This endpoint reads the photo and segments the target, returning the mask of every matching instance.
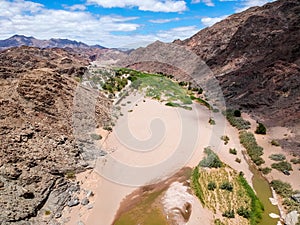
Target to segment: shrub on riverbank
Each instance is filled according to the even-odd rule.
[[[274,163],[270,166],[274,169],[278,169],[277,170],[282,172],[285,171],[291,171],[292,169],[292,168],[291,164],[286,161],[280,161],[282,162]]]
[[[269,156],[269,158],[275,161],[284,161],[286,159],[285,155],[281,154],[273,154]]]
[[[205,152],[207,156],[202,160],[200,161],[199,165],[202,167],[214,168],[218,168],[222,167],[223,164],[217,155],[208,147],[204,149],[204,153]]]
[[[246,130],[250,128],[250,122],[243,119],[237,111],[238,110],[236,110],[229,109],[225,111],[224,114],[229,122],[232,126],[237,128],[239,130]]]
[[[251,159],[255,164],[259,166],[265,162],[262,158],[261,156],[263,155],[263,148],[257,144],[256,140],[253,134],[249,132],[243,131],[241,131],[239,136],[241,144],[246,148],[247,152]]]
[[[255,131],[256,134],[266,134],[266,128],[262,123],[258,123],[258,125]]]

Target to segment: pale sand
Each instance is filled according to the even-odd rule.
[[[98,170],[106,177],[113,178],[119,174],[126,177],[126,171],[114,170],[115,159],[129,166],[140,166],[148,167],[163,164],[157,169],[150,170],[145,173],[138,173],[127,178],[131,181],[134,176],[133,182],[137,180],[144,183],[148,183],[158,178],[162,179],[171,175],[184,166],[195,167],[204,156],[203,151],[204,147],[211,146],[214,151],[219,155],[222,161],[238,171],[243,171],[247,180],[251,184],[252,175],[241,153],[242,148],[239,143],[237,130],[231,127],[220,113],[214,113],[199,104],[194,104],[192,111],[176,108],[163,106],[165,104],[147,98],[144,103],[142,97],[138,96],[131,96],[125,100],[132,102],[121,108],[124,116],[119,118],[113,132],[107,138],[103,145],[104,149],[115,149],[106,160],[100,160],[95,169],[91,175],[93,178],[82,179],[84,189],[90,179],[96,179],[97,183],[87,187],[95,193],[93,204],[93,209],[83,211],[81,206],[72,208],[69,214],[63,215],[66,217],[71,217],[71,219],[67,224],[73,225],[80,220],[86,225],[107,225],[111,224],[122,200],[137,187],[131,186],[127,186],[112,182],[96,174]],[[134,136],[142,142],[160,132],[162,127],[158,124],[159,131],[153,127],[151,134],[150,126],[151,122],[154,118],[159,118],[163,123],[165,131],[160,139],[154,140],[155,143],[146,143],[149,151],[141,153],[137,151],[139,146],[135,147],[136,152],[129,148],[127,143],[121,138],[126,138],[116,132],[127,124]],[[199,201],[193,201],[191,218],[188,224],[195,225],[205,221],[213,221],[213,215],[207,209],[203,209]],[[173,156],[176,151],[180,152],[179,156],[183,159],[184,164],[177,158],[178,164],[173,165],[165,159]],[[183,138],[183,146],[194,146],[190,144],[195,143],[195,149],[176,149]],[[219,139],[223,135],[227,135],[230,139],[229,143],[226,145]],[[237,156],[229,154],[229,148],[236,148],[238,152]],[[215,119],[217,125],[211,125],[207,122],[211,116]],[[192,133],[197,127],[199,129],[194,138]],[[241,163],[234,162],[236,157],[241,158]],[[190,156],[185,160],[185,155]],[[120,181],[124,182],[123,176]],[[131,108],[133,112],[128,112]],[[184,126],[188,125],[188,130]],[[137,167],[137,171],[141,168]],[[202,224],[210,224],[206,222]]]
[[[295,134],[292,133],[291,130],[285,127],[275,127],[267,129],[267,135],[259,135],[254,133],[257,125],[255,120],[253,120],[248,114],[243,114],[242,117],[251,122],[251,127],[250,131],[255,134],[256,139],[258,144],[264,149],[264,153],[262,157],[265,161],[265,164],[262,165],[262,167],[270,167],[271,169],[271,164],[277,162],[270,159],[269,156],[272,154],[282,154],[286,156],[286,160],[290,163],[290,159],[295,158],[287,152],[283,150],[280,146],[274,146],[270,143],[274,139],[280,139],[294,137]],[[290,183],[295,190],[300,190],[300,178],[299,180],[300,173],[299,169],[300,165],[296,165],[291,163],[293,170],[289,172],[292,173],[288,176],[279,171],[275,169],[272,169],[272,172],[265,177],[270,181],[275,180],[273,179],[278,179],[285,182]]]

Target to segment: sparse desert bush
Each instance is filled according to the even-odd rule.
[[[272,145],[275,146],[280,146],[279,142],[278,141],[273,139],[271,142]]]
[[[257,144],[256,140],[253,134],[249,132],[243,131],[241,131],[239,136],[241,144],[246,148],[247,152],[251,159],[255,164],[259,166],[265,162],[261,157],[262,154],[263,156],[263,148]]]
[[[260,169],[263,174],[265,175],[269,174],[272,170],[272,168],[266,167],[264,168],[262,168]]]
[[[281,195],[283,197],[289,197],[293,194],[293,190],[290,184],[285,182],[283,182],[280,180],[272,180],[271,183],[270,183],[273,188],[277,194]]]
[[[45,210],[45,215],[47,216],[51,214],[51,211],[49,210]]]
[[[219,219],[215,219],[214,221],[214,225],[226,225]]]
[[[237,210],[237,213],[238,215],[248,219],[248,217],[249,219],[251,215],[251,211],[249,209],[242,206]]]
[[[275,161],[284,161],[286,159],[285,155],[281,154],[273,154],[269,156],[269,158]]]
[[[234,148],[230,148],[229,151],[230,154],[237,155],[237,150]]]
[[[237,163],[241,163],[241,159],[240,158],[236,158],[235,160]]]
[[[204,149],[205,154],[206,152],[206,157],[202,160],[201,160],[199,164],[201,167],[218,168],[222,167],[223,164],[222,163],[218,156],[208,147]]]
[[[210,181],[208,184],[207,188],[209,189],[207,190],[212,190],[212,191],[216,189],[217,186],[215,182],[214,181]]]
[[[277,169],[278,171],[282,171],[282,172],[286,170],[289,171],[293,170],[292,169],[292,168],[291,164],[286,161],[280,161],[282,162],[274,163],[270,166],[274,169]]]
[[[214,119],[210,118],[209,121],[210,126],[211,125],[215,125],[216,124]]]
[[[102,138],[102,136],[97,134],[94,134],[94,133],[90,135],[93,140],[101,140]]]
[[[233,115],[236,117],[241,117],[241,111],[239,110],[234,110]]]
[[[256,134],[266,134],[266,130],[267,131],[265,126],[261,123],[258,123],[258,125],[255,131]]]
[[[239,130],[249,129],[251,124],[249,123],[251,122],[244,120],[240,115],[239,117],[235,116],[234,110],[230,109],[229,109],[225,111],[224,114],[229,122],[232,126],[237,128]],[[238,114],[237,112],[236,114]]]
[[[300,164],[300,158],[294,158],[289,161],[292,162],[294,164]]]
[[[221,215],[224,217],[230,218],[234,218],[235,216],[234,210],[227,210]]]
[[[71,179],[72,180],[76,178],[75,172],[71,170],[70,170],[65,173],[65,177],[68,179]]]
[[[223,140],[225,145],[227,145],[230,139],[229,138],[227,135],[223,135],[222,137],[221,135],[221,140]]]
[[[231,184],[229,181],[225,181],[221,183],[223,184],[220,185],[220,189],[225,190],[232,192],[233,188],[232,182]]]

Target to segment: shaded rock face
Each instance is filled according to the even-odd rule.
[[[86,60],[60,49],[53,50],[22,47],[7,50],[0,53],[0,84],[1,88],[0,97],[0,173],[0,205],[1,209],[0,218],[0,224],[15,223],[36,215],[47,199],[51,192],[56,187],[58,178],[63,179],[64,174],[68,171],[80,172],[84,170],[80,161],[80,151],[74,139],[72,123],[73,105],[73,100],[78,83],[74,80],[74,76],[80,76],[85,72]]]
[[[275,126],[293,125],[295,122],[299,122],[300,114],[300,44],[300,2],[296,0],[280,0],[273,3],[269,3],[262,7],[255,7],[241,13],[233,15],[218,23],[211,27],[205,29],[190,38],[183,41],[176,40],[175,43],[185,46],[194,52],[202,58],[212,70],[219,81],[224,93],[228,106],[241,107],[251,112],[258,118],[262,120],[269,126]]]

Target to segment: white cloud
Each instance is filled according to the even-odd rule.
[[[0,0],[1,4],[0,13],[0,26],[1,28],[0,39],[4,39],[16,34],[20,34],[28,36],[33,36],[40,39],[59,38],[63,38],[74,39],[85,42],[89,44],[97,44],[109,46],[112,37],[119,39],[111,34],[113,32],[129,32],[137,30],[141,25],[130,22],[138,17],[106,16],[99,17],[88,12],[82,11],[52,10],[46,9],[43,5],[34,3],[29,1],[19,0],[13,2]],[[104,43],[99,42],[103,40]]]
[[[206,26],[211,26],[220,21],[226,18],[228,16],[226,15],[219,17],[205,17],[201,19],[202,24]]]
[[[193,35],[199,31],[199,30],[200,29],[195,26],[186,26],[182,27],[179,27],[173,28],[169,30],[164,31],[160,31],[157,33],[157,37],[162,41],[169,42],[173,41],[175,39],[185,39]]]
[[[166,23],[174,21],[178,21],[181,19],[177,18],[172,18],[168,19],[159,19],[149,20],[149,22],[154,23],[163,24],[161,23]]]
[[[86,9],[86,6],[82,4],[74,4],[76,5],[68,6],[64,6],[64,8],[69,9],[72,11],[80,10],[83,11]]]
[[[192,2],[190,3],[194,4],[202,2],[206,5],[209,6],[215,6],[213,2],[211,1],[213,0],[192,0]]]
[[[251,7],[256,6],[261,6],[269,2],[272,2],[276,0],[245,0],[241,2],[242,7],[236,9],[236,12],[240,12],[245,10]]]
[[[161,12],[181,12],[186,10],[187,9],[186,4],[186,2],[182,0],[87,0],[88,3],[95,4],[105,8],[111,8],[118,7],[122,8],[131,7],[136,7],[140,10],[144,11]]]

